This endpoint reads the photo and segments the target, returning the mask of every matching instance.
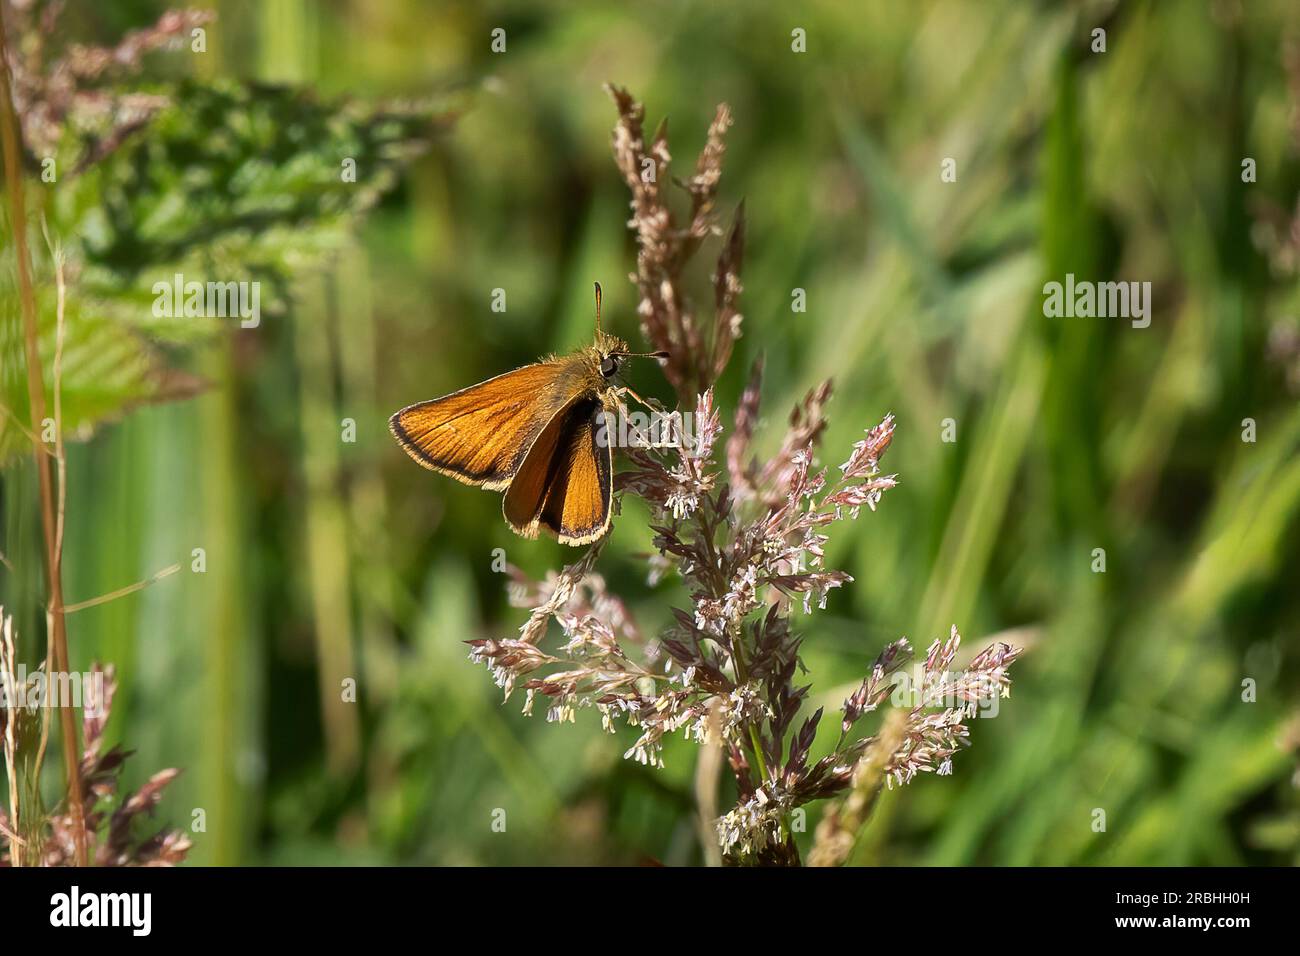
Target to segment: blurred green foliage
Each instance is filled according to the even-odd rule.
[[[199,102],[140,135],[124,162],[55,191],[102,226],[65,225],[95,271],[94,297],[69,307],[111,328],[149,322],[147,288],[178,270],[249,277],[269,259],[288,280],[284,309],[254,330],[166,335],[174,364],[213,383],[198,399],[141,408],[70,450],[66,590],[73,601],[110,591],[179,560],[184,573],[69,619],[73,666],[113,660],[123,684],[110,736],[135,749],[133,782],[162,765],[186,768],[161,810],[176,823],[207,810],[193,859],[211,863],[439,863],[698,862],[691,744],[673,741],[662,772],[632,764],[589,712],[572,728],[523,717],[466,657],[464,639],[512,633],[523,613],[508,608],[492,550],[539,577],[574,553],[509,535],[495,497],[428,475],[401,455],[384,428],[388,413],[588,339],[590,281],[604,282],[607,326],[634,336],[626,197],[607,149],[614,112],[600,84],[624,83],[669,130],[678,169],[690,164],[718,100],[734,108],[721,196],[748,209],[744,335],[719,395],[730,410],[752,358],[767,356],[764,443],[774,446],[791,403],[825,376],[836,380],[825,462],[833,464],[887,410],[900,420],[886,466],[903,480],[881,508],[831,539],[827,559],[857,579],[833,596],[803,645],[817,704],[836,705],[886,642],[904,634],[923,647],[954,623],[975,647],[1006,630],[1029,647],[998,719],[979,722],[950,779],[925,778],[885,796],[859,847],[859,862],[963,864],[1295,863],[1300,852],[1300,803],[1295,785],[1300,621],[1300,404],[1269,348],[1271,329],[1295,327],[1296,280],[1260,247],[1267,209],[1294,210],[1300,176],[1287,50],[1300,41],[1300,16],[1289,2],[803,4],[391,3],[228,0],[189,67]],[[341,132],[299,99],[235,83],[294,83],[322,98],[463,95],[458,121],[403,172],[351,242],[340,228],[318,247],[287,218],[268,230],[246,218],[237,191],[328,202],[281,145],[284,124],[298,124],[315,157],[379,147],[349,127]],[[1043,317],[1041,284],[1064,275],[1153,282],[1153,324]],[[650,549],[643,507],[628,499],[600,568],[649,630],[667,623],[674,583],[648,587],[637,554]],[[109,42],[158,16],[159,3],[69,4],[77,39]],[[18,465],[4,475],[5,554],[37,555],[34,491]],[[243,143],[222,181],[185,179],[184,143]],[[0,571],[0,600],[41,593],[36,566]],[[669,396],[649,365],[635,374],[638,391]],[[111,214],[136,189],[156,206]],[[339,701],[344,677],[358,679],[359,704]],[[380,191],[375,170],[359,162],[359,184]],[[1258,183],[1242,183],[1242,158],[1258,161]],[[807,30],[808,53],[790,51],[793,28]],[[807,289],[808,312],[791,312],[792,289]],[[494,288],[507,290],[507,312],[489,310]],[[1258,423],[1258,442],[1242,442],[1242,419]],[[206,572],[189,571],[193,548],[205,549]],[[1108,31],[1104,54],[1089,47],[1097,25]],[[489,48],[495,27],[506,30],[506,53]],[[356,443],[339,441],[345,418],[356,422]],[[948,417],[959,440],[939,440]]]

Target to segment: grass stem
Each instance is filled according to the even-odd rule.
[[[37,309],[26,238],[26,214],[22,180],[21,153],[17,120],[13,104],[8,59],[0,54],[0,141],[6,178],[25,338],[32,431],[38,434],[46,417],[45,392],[39,349]],[[51,671],[69,671],[66,625],[63,609],[59,531],[60,520],[56,514],[56,492],[47,457],[38,446],[34,446],[34,459],[38,474],[49,603],[49,652],[47,656]],[[88,865],[87,837],[78,756],[79,744],[74,707],[61,707],[60,714],[68,803],[73,822],[72,829],[77,865]],[[4,15],[0,10],[0,53],[8,49]]]

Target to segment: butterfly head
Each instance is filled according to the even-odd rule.
[[[599,370],[602,377],[607,380],[613,378],[621,369],[629,353],[627,343],[620,339],[598,330],[594,347],[599,360]]]

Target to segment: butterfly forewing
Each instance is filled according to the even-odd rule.
[[[520,368],[443,397],[410,405],[390,417],[390,429],[403,448],[418,463],[467,483],[496,491],[508,487],[535,441],[572,395],[564,380],[573,373],[563,362],[547,361]]]
[[[575,400],[554,416],[540,434],[520,466],[506,494],[503,509],[507,521],[515,531],[529,537],[536,536],[539,526],[555,534],[562,543],[575,545],[588,543],[602,536],[609,526],[613,475],[611,442],[600,437],[604,406],[595,394],[586,394]]]

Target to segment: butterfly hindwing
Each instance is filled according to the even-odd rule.
[[[576,545],[588,543],[601,537],[609,527],[612,495],[612,443],[601,430],[604,406],[596,395],[588,393],[579,397],[555,414],[539,435],[518,469],[502,503],[506,520],[516,532],[533,538],[544,527],[565,544]]]
[[[569,371],[562,362],[548,361],[523,367],[443,397],[410,405],[390,417],[390,430],[406,452],[421,465],[469,484],[499,491],[509,485],[535,441],[570,397],[563,383]]]

